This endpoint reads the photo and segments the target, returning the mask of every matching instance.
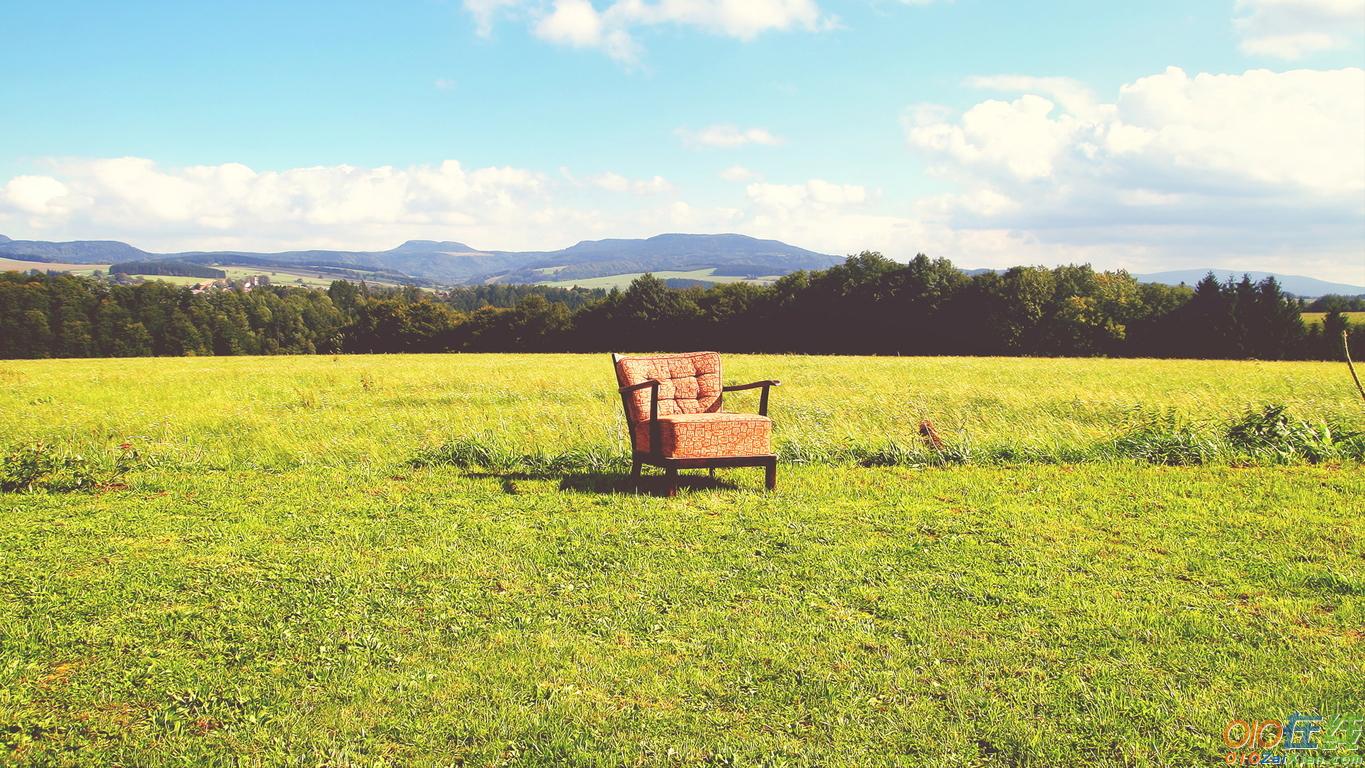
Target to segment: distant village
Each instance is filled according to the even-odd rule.
[[[217,290],[224,290],[239,289],[244,292],[249,292],[256,288],[270,285],[270,278],[265,275],[253,275],[242,279],[223,278],[204,281],[191,286],[192,292],[196,294]]]

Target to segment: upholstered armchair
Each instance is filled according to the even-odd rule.
[[[771,491],[776,485],[776,458],[771,446],[771,421],[767,416],[769,390],[780,382],[770,380],[735,386],[722,385],[720,356],[715,351],[630,357],[612,355],[632,449],[631,479],[638,489],[642,464],[648,464],[665,469],[667,495],[676,495],[678,469],[697,468],[715,469],[721,467],[764,466],[766,487]],[[724,392],[762,388],[757,415],[722,411]]]

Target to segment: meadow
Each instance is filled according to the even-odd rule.
[[[7,271],[16,271],[25,272],[33,270],[66,272],[86,276],[90,276],[96,272],[108,271],[109,264],[84,264],[45,262],[34,262],[0,257],[0,272]]]
[[[1303,312],[1301,316],[1306,326],[1321,326],[1328,313],[1324,312]],[[1365,324],[1365,312],[1359,312],[1350,311],[1341,313],[1352,326],[1356,325]]]
[[[459,355],[0,361],[0,452],[11,487],[0,499],[0,762],[42,765],[1136,765],[1185,765],[1221,762],[1228,720],[1365,711],[1365,473],[1360,462],[1365,411],[1342,364],[1166,360],[725,356],[726,383],[781,378],[770,403],[782,463],[777,493],[763,493],[759,470],[724,470],[668,499],[627,489],[623,422],[607,355]],[[949,446],[929,449],[917,429],[929,418]],[[733,410],[757,405],[744,395],[726,399]]]

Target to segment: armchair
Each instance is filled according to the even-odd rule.
[[[634,357],[612,355],[632,450],[632,480],[638,489],[642,464],[648,464],[665,469],[667,496],[676,495],[678,469],[705,468],[712,472],[719,467],[764,466],[766,486],[770,491],[776,487],[776,457],[771,448],[771,422],[767,415],[770,390],[781,382],[768,380],[724,387],[721,382],[720,355],[714,351]],[[757,415],[722,411],[724,393],[762,388]]]

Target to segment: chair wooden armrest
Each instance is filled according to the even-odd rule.
[[[776,380],[765,380],[746,384],[727,386],[722,387],[722,392],[729,392],[740,391],[758,388],[762,388],[758,413],[762,416],[767,416],[769,392],[771,387],[775,387],[780,385],[780,381]]]
[[[775,380],[764,380],[747,384],[726,386],[722,388],[724,392],[737,391],[752,389],[760,387],[765,387],[779,386],[781,381]]]
[[[661,383],[657,380],[651,379],[636,384],[620,387],[619,392],[624,404],[628,395],[636,391],[646,388],[650,388],[650,406],[649,427],[651,443],[651,453],[658,453],[660,449],[660,429],[658,421],[658,392]]]

